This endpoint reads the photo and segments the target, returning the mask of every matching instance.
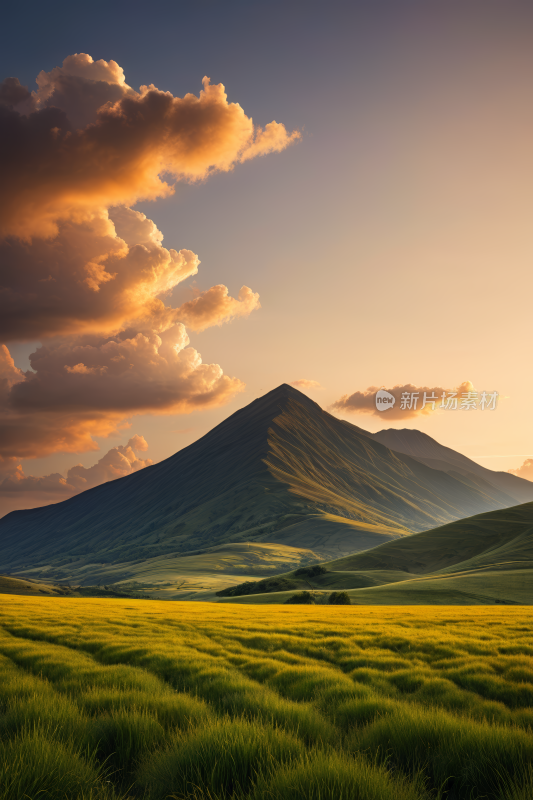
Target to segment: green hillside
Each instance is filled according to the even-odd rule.
[[[533,562],[533,503],[526,503],[512,508],[481,514],[408,537],[401,542],[391,542],[367,552],[336,560],[330,564],[334,569],[367,570],[400,570],[408,573],[425,574],[439,571],[454,572],[465,568],[482,567],[496,568],[500,565],[532,566]]]
[[[233,602],[285,602],[295,591],[310,590],[316,593],[316,602],[326,602],[329,592],[340,589],[348,590],[353,602],[369,604],[482,603],[533,603],[533,502],[502,510],[478,515],[387,543],[367,551],[323,563],[324,572],[314,576],[311,570],[303,568],[258,582],[234,586],[219,592],[219,598]]]
[[[314,559],[330,559],[363,550],[479,512],[513,505],[513,498],[488,484],[477,486],[464,477],[432,469],[406,455],[392,452],[359,428],[332,416],[297,390],[284,384],[235,413],[199,440],[164,461],[121,479],[103,484],[63,502],[43,508],[13,512],[0,520],[0,562],[3,571],[51,581],[72,580],[86,586],[134,581],[156,591],[164,558],[173,564],[172,592],[185,572],[181,559],[225,544],[277,544],[296,549],[287,564],[309,563],[304,551],[312,551]],[[243,576],[262,576],[252,568],[227,579],[227,585],[240,582]],[[202,592],[219,587],[220,580],[201,586]]]

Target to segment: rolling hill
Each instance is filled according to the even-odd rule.
[[[394,452],[356,426],[331,416],[298,390],[284,384],[235,413],[196,442],[162,462],[121,479],[106,483],[53,506],[10,513],[0,520],[0,571],[54,581],[71,579],[86,586],[130,581],[153,588],[154,575],[190,575],[183,559],[231,544],[255,543],[255,556],[248,559],[247,576],[261,577],[267,545],[278,544],[295,551],[287,560],[294,565],[353,553],[467,516],[515,504],[512,497],[486,481],[474,484],[469,477],[434,469],[408,455]],[[246,573],[239,569],[226,583],[239,582]]]
[[[347,590],[353,602],[374,604],[421,603],[533,603],[533,502],[478,515],[380,545],[370,550],[321,564],[322,574],[313,575],[313,569],[303,568],[254,583],[245,583],[219,592],[219,597],[233,602],[283,602],[297,590],[315,591],[317,602],[326,602],[328,592],[340,589]]]

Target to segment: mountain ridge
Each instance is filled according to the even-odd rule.
[[[481,511],[508,506],[513,501],[498,489],[474,487],[468,480],[428,467],[407,455],[391,451],[365,431],[322,410],[318,404],[294,388],[284,384],[238,410],[198,440],[167,459],[134,474],[103,484],[55,505],[12,512],[0,520],[0,562],[7,571],[55,580],[74,579],[86,584],[104,579],[111,584],[109,565],[116,565],[116,580],[134,579],[140,564],[149,559],[168,558],[179,567],[179,559],[189,552],[235,542],[277,543],[314,552],[324,559],[371,548],[383,542]]]
[[[429,467],[443,471],[455,471],[465,476],[475,475],[496,488],[512,497],[516,502],[521,503],[533,501],[533,483],[508,472],[489,470],[455,450],[441,444],[424,432],[409,428],[399,429],[389,428],[371,434],[373,438],[396,452],[401,452],[414,458]]]

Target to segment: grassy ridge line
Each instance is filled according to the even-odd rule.
[[[20,578],[0,575],[0,594],[13,594],[36,595],[42,594],[54,596],[74,596],[74,593],[66,586],[58,586],[54,584],[45,582],[32,580],[31,578]]]
[[[352,603],[364,605],[397,605],[405,607],[411,605],[492,605],[500,603],[533,605],[533,569],[523,570],[518,569],[507,571],[499,569],[493,571],[481,568],[477,570],[469,570],[459,574],[424,576],[413,576],[406,580],[395,578],[394,582],[354,589],[349,586],[356,582],[360,582],[365,573],[346,573],[346,578],[342,581],[342,573],[334,573],[336,580],[332,581],[326,586],[319,586],[317,580],[312,588],[316,595],[316,603],[326,603],[331,590],[335,588],[343,588],[351,598]],[[232,597],[217,597],[218,603],[277,605],[285,603],[300,586],[289,590]],[[372,573],[368,572],[368,583],[370,583]]]
[[[533,785],[527,773],[533,757],[533,673],[530,617],[524,608],[340,608],[236,607],[224,605],[7,597],[0,610],[0,675],[0,719],[4,766],[15,756],[33,781],[45,780],[30,757],[48,748],[48,764],[72,752],[72,787],[66,796],[80,800],[79,777],[89,765],[94,799],[121,795],[129,785],[131,797],[160,800],[169,796],[223,799],[233,785],[236,798],[292,800],[329,800],[357,797],[366,800],[429,800],[428,793],[444,783],[458,800],[480,796],[501,800],[529,798]],[[389,751],[393,772],[380,760]],[[49,797],[65,800],[60,785]],[[18,800],[22,794],[1,794],[2,800]]]
[[[84,583],[82,591],[74,583],[75,589],[71,590],[66,586],[51,582],[36,581],[28,577],[32,571],[25,572],[23,577],[0,577],[0,593],[43,594],[67,594],[71,596],[88,596],[92,592],[95,597],[100,590],[105,597],[102,587],[110,585],[115,592],[136,596],[142,595],[158,599],[194,599],[197,594],[207,599],[207,592],[213,595],[216,591],[234,583],[240,583],[244,580],[256,580],[264,576],[322,560],[318,554],[306,548],[298,548],[275,543],[243,542],[224,545],[186,556],[167,555],[154,557],[138,564],[122,563],[107,565],[90,565],[85,572],[82,568],[78,577]],[[89,579],[93,580],[93,586],[86,586]]]

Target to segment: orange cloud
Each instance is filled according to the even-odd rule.
[[[229,297],[227,287],[223,285],[215,285],[195,298],[184,303],[177,311],[177,316],[185,325],[195,331],[201,331],[213,325],[219,325],[236,317],[247,316],[255,309],[260,308],[259,295],[246,286],[242,286],[237,299]]]
[[[387,391],[395,397],[395,403],[388,407],[386,411],[378,410],[376,406],[376,394],[379,387],[371,386],[365,392],[358,391],[350,395],[344,395],[337,401],[332,404],[331,410],[352,413],[376,415],[385,420],[401,419],[402,420],[432,413],[439,410],[442,402],[443,392],[453,405],[454,399],[449,396],[454,393],[458,409],[463,401],[470,393],[475,393],[473,384],[467,380],[454,389],[446,389],[442,387],[418,387],[411,384],[397,385]],[[404,403],[401,398],[405,395],[409,395],[409,400]]]
[[[57,452],[80,452],[97,448],[91,436],[108,436],[121,428],[124,419],[138,413],[187,413],[196,409],[222,405],[245,387],[240,380],[226,376],[217,364],[203,364],[198,352],[188,345],[189,339],[183,325],[179,324],[159,335],[152,331],[110,338],[86,337],[76,340],[60,340],[42,347],[30,356],[32,370],[24,373],[16,369],[5,346],[2,366],[7,377],[3,379],[0,370],[0,387],[6,387],[0,398],[0,455],[4,457],[35,457]]]
[[[276,122],[258,128],[237,103],[228,103],[223,84],[213,86],[207,77],[199,94],[176,97],[153,86],[131,89],[116,61],[94,61],[87,53],[68,56],[60,67],[38,74],[36,91],[30,92],[13,77],[0,84],[0,259],[4,275],[0,292],[0,341],[46,340],[31,356],[32,369],[24,373],[16,368],[5,345],[0,353],[0,458],[8,471],[14,468],[12,459],[98,449],[93,437],[116,434],[136,412],[176,413],[223,404],[244,387],[240,380],[225,375],[218,364],[206,364],[190,345],[185,326],[198,331],[259,309],[259,295],[244,285],[235,299],[222,284],[215,286],[178,308],[172,308],[166,299],[174,287],[198,272],[199,257],[190,250],[163,247],[163,236],[152,221],[128,206],[142,199],[153,199],[173,193],[176,180],[197,181],[258,156],[282,150],[301,136]]]
[[[162,244],[162,235],[153,222],[140,213],[126,208],[112,209],[112,220],[107,212],[82,224],[63,222],[59,224],[57,237],[50,240],[34,238],[31,244],[11,239],[0,244],[0,257],[3,267],[3,284],[0,290],[0,336],[4,341],[40,338],[95,330],[102,333],[117,331],[126,325],[140,325],[157,330],[164,330],[179,321],[179,311],[166,305],[161,298],[182,281],[197,274],[199,258],[189,250],[165,249]]]
[[[19,462],[19,459],[15,457],[7,457],[5,458],[0,456],[0,485],[4,479],[9,479],[18,480],[25,477],[22,467]]]
[[[146,451],[149,447],[143,436],[134,435],[125,446],[112,447],[94,466],[88,468],[78,465],[71,467],[64,478],[59,472],[40,477],[26,476],[20,464],[12,473],[2,475],[0,461],[0,516],[16,508],[29,508],[45,505],[65,499],[87,489],[130,474],[152,464],[152,459],[140,459],[135,453]]]
[[[531,481],[533,481],[533,459],[529,458],[524,461],[521,467],[515,470],[509,469],[508,472],[524,479]]]
[[[320,383],[314,380],[304,379],[297,379],[299,380],[292,381],[290,385],[294,386],[300,389],[315,389],[322,388]]]
[[[272,122],[263,129],[255,125],[238,103],[228,103],[224,85],[212,85],[206,76],[199,96],[188,93],[182,99],[152,86],[142,86],[138,93],[125,83],[123,72],[116,62],[94,61],[85,53],[66,58],[62,66],[38,76],[38,90],[28,98],[11,82],[0,91],[11,102],[0,107],[2,138],[0,150],[0,166],[3,187],[0,197],[0,233],[24,238],[56,236],[58,220],[83,221],[92,218],[96,209],[133,204],[140,200],[167,196],[174,191],[168,180],[200,180],[217,171],[230,171],[235,164],[266,153],[282,150],[300,137],[298,132],[288,134],[283,124]]]

